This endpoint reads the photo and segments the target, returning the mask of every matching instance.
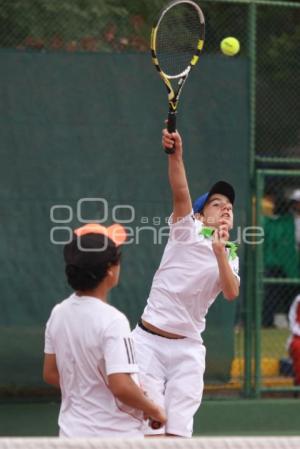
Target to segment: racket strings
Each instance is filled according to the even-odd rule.
[[[178,75],[184,71],[190,63],[193,56],[196,53],[198,42],[202,32],[202,27],[197,10],[191,4],[178,4],[166,12],[159,25],[156,38],[156,46],[157,56],[161,69],[168,75],[174,76]]]

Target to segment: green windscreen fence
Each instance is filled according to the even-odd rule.
[[[2,50],[0,78],[0,158],[0,196],[1,200],[0,277],[1,288],[0,319],[1,391],[42,387],[43,334],[45,323],[54,304],[64,299],[71,292],[65,283],[62,253],[63,242],[68,240],[71,229],[87,220],[101,221],[106,225],[122,220],[130,230],[129,243],[124,247],[120,285],[111,293],[111,302],[125,312],[134,326],[145,305],[154,272],[158,266],[167,238],[166,219],[171,211],[171,197],[167,177],[167,158],[161,148],[161,131],[167,111],[166,93],[146,54],[55,54]],[[177,125],[184,139],[185,160],[193,198],[204,192],[219,178],[233,182],[237,191],[235,224],[241,230],[246,224],[246,209],[248,190],[248,97],[247,62],[245,58],[230,59],[212,54],[205,57],[189,79],[182,97]],[[228,303],[220,297],[210,310],[204,339],[208,349],[206,381],[228,380],[234,348],[234,326],[243,295],[237,303]],[[241,267],[243,272],[243,246],[240,247]],[[232,237],[236,238],[241,233],[235,232]]]

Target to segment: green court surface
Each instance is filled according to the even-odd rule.
[[[300,435],[299,417],[300,413],[300,399],[284,399],[242,400],[204,401],[195,419],[194,435],[281,435]],[[0,403],[0,436],[57,436],[57,416],[59,407],[57,403],[11,403]]]

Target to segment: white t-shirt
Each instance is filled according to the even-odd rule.
[[[130,327],[126,316],[112,306],[96,298],[73,294],[68,298],[54,307],[46,326],[45,339],[45,354],[55,354],[60,377],[62,400],[59,417],[60,436],[69,437],[142,437],[142,412],[132,409],[117,401],[107,386],[107,376],[114,373],[138,373],[138,368],[135,361],[133,342],[130,333]]]
[[[194,218],[192,211],[190,214],[173,224],[171,215],[169,222],[170,228],[170,235],[159,267],[154,277],[150,293],[142,319],[159,328],[166,331],[188,337],[202,340],[200,335],[205,329],[205,317],[209,308],[221,290],[217,260],[212,248],[212,240],[199,234],[203,226],[202,222]],[[238,280],[239,260],[236,256],[232,261],[229,257],[229,263]]]
[[[289,310],[288,316],[289,320],[289,324],[291,332],[294,335],[300,336],[300,318],[299,320],[300,314],[300,295],[297,295],[292,304]]]
[[[295,227],[295,239],[297,248],[299,248],[300,246],[300,217],[299,215],[295,215],[294,221]]]

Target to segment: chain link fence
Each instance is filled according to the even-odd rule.
[[[300,49],[299,45],[300,33],[300,4],[278,2],[278,5],[258,5],[257,9],[256,36],[257,47],[256,96],[256,151],[257,159],[266,158],[271,161],[275,158],[281,158],[286,165],[291,158],[300,160],[300,130],[299,126],[300,108],[298,97],[300,93],[300,79],[298,75],[300,68]]]
[[[300,45],[300,2],[250,1],[245,0],[227,1],[208,1],[200,2],[206,17],[206,31],[205,54],[220,56],[219,42],[226,36],[236,36],[241,44],[241,50],[237,58],[245,58],[249,64],[249,75],[251,120],[249,141],[250,167],[242,167],[243,171],[260,167],[259,185],[256,194],[258,204],[256,220],[265,229],[265,241],[258,249],[255,257],[256,283],[246,305],[239,308],[239,315],[236,320],[235,357],[232,366],[232,380],[230,385],[239,390],[243,387],[245,376],[251,384],[254,373],[251,362],[255,359],[261,387],[267,388],[280,385],[291,386],[293,381],[286,344],[289,333],[287,315],[291,302],[299,290],[299,241],[299,222],[295,219],[298,207],[292,197],[300,186],[300,176],[269,174],[268,170],[278,164],[288,170],[300,162],[300,104],[298,99],[300,95]],[[0,0],[0,47],[19,51],[60,52],[148,52],[151,23],[166,0],[133,0],[129,2],[112,0]],[[246,320],[254,320],[257,334],[245,336],[244,327]],[[245,340],[254,337],[256,342],[255,350],[247,353]],[[256,302],[255,315],[251,319],[249,309]],[[250,358],[250,370],[246,371],[244,357]]]
[[[241,52],[239,57],[249,57],[255,65],[254,71],[249,73],[254,84],[254,108],[255,156],[258,161],[279,158],[286,164],[290,158],[300,160],[300,133],[299,126],[300,106],[297,100],[300,92],[300,79],[298,75],[300,67],[300,48],[298,44],[300,36],[300,10],[298,2],[238,1],[227,1],[219,2],[213,0],[201,2],[206,18],[206,35],[205,50],[206,54],[220,53],[219,44],[224,36],[235,35],[241,41]],[[22,50],[47,51],[138,52],[145,52],[149,50],[149,38],[151,23],[166,0],[153,0],[149,2],[144,0],[127,2],[119,0],[0,0],[0,47],[5,48],[16,48]],[[255,11],[250,9],[255,4]],[[255,54],[251,54],[252,47]]]
[[[300,29],[298,25],[300,14],[300,3],[280,2],[271,5],[256,5],[256,39],[255,122],[255,157],[257,171],[256,181],[257,221],[264,229],[265,234],[264,243],[256,251],[256,262],[255,327],[256,331],[254,356],[256,361],[255,386],[256,393],[278,391],[291,391],[295,382],[295,375],[289,349],[292,332],[289,312],[294,299],[300,291],[299,240],[299,221],[300,211],[298,206],[300,182],[299,172],[294,171],[300,164],[300,149],[299,128],[300,108],[297,100],[300,90],[299,78],[297,74],[299,70],[300,52],[298,44]]]
[[[280,386],[288,387],[294,384],[293,362],[290,357],[289,345],[292,335],[292,320],[289,312],[294,301],[300,290],[300,274],[299,253],[300,243],[299,228],[300,204],[300,171],[292,170],[265,169],[257,171],[257,187],[258,191],[257,200],[258,222],[264,229],[264,242],[258,249],[256,253],[256,268],[258,283],[256,299],[256,318],[260,339],[260,347],[257,348],[261,363],[260,368],[260,381],[259,390],[271,389]]]

